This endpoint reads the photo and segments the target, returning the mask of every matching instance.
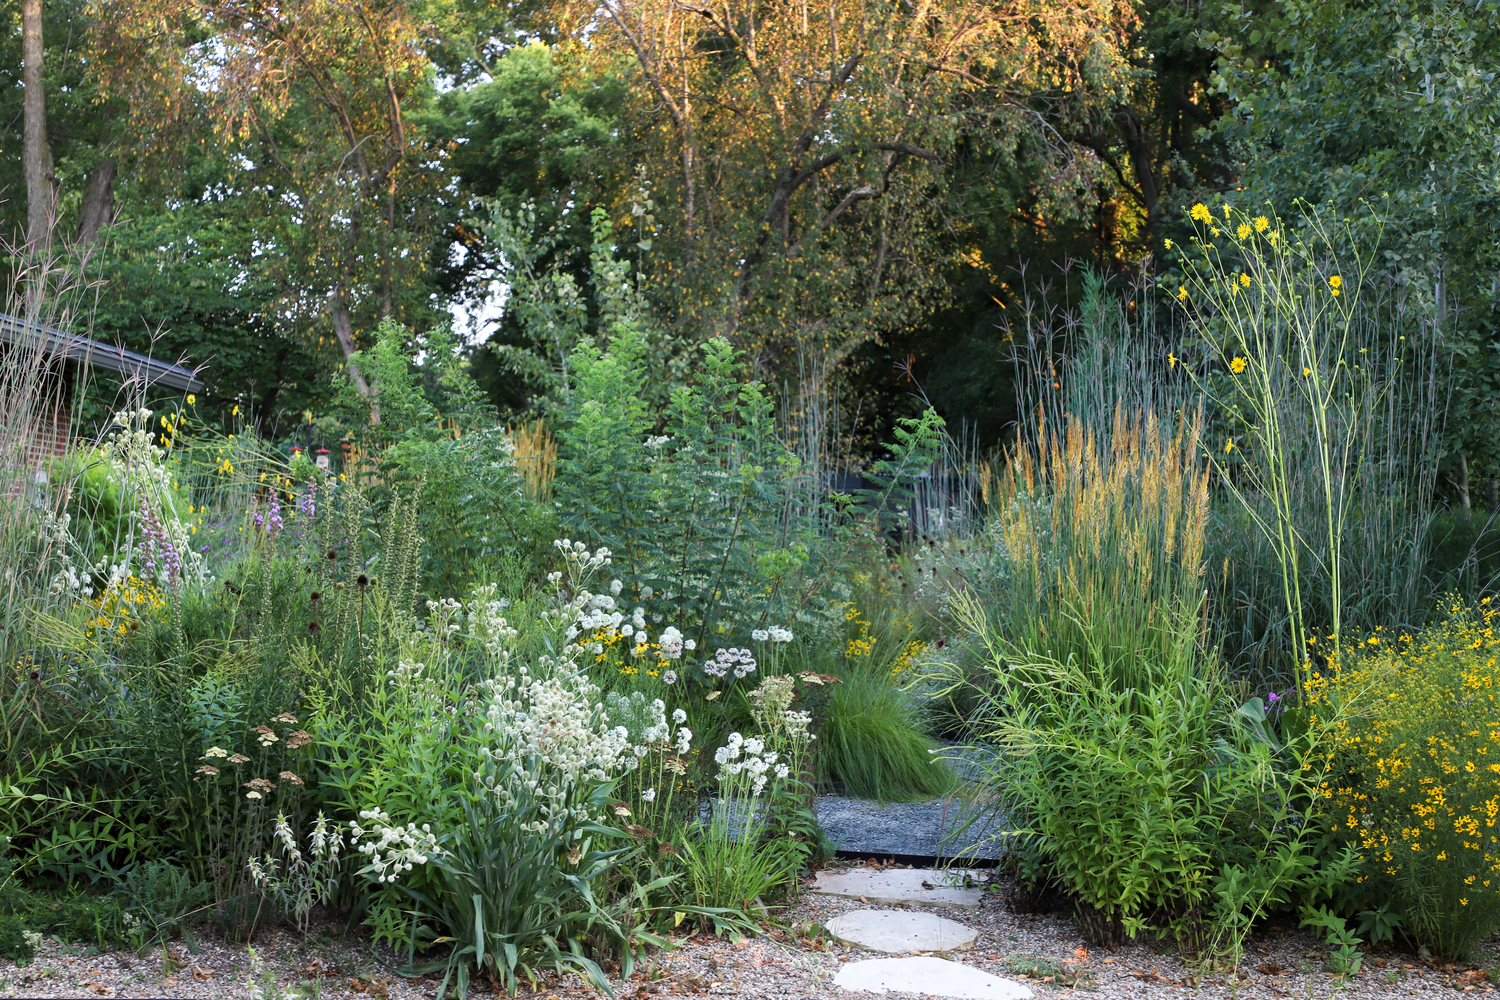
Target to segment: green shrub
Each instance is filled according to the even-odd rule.
[[[194,879],[187,870],[168,861],[159,860],[140,863],[130,870],[115,891],[115,895],[142,925],[145,944],[185,930],[189,918],[207,904],[211,897],[211,888],[206,882]]]
[[[94,946],[102,951],[127,939],[128,923],[123,909],[115,899],[71,889],[54,892],[40,892],[27,889],[14,879],[14,860],[8,858],[0,862],[0,954],[14,961],[23,961],[31,958],[38,944],[47,936],[55,936],[66,942]]]
[[[1475,943],[1500,928],[1500,735],[1496,725],[1495,689],[1499,688],[1500,614],[1485,601],[1476,607],[1452,598],[1444,622],[1411,634],[1378,633],[1367,640],[1362,651],[1347,650],[1311,679],[1308,712],[1316,718],[1352,708],[1334,727],[1336,770],[1322,804],[1331,829],[1360,855],[1366,865],[1351,908],[1389,903],[1401,916],[1400,933],[1446,958],[1465,959]]]

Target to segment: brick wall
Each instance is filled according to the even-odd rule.
[[[25,460],[24,468],[34,470],[44,465],[52,458],[63,455],[67,450],[70,438],[70,414],[59,407],[51,412],[42,412],[35,416],[27,439],[21,442]]]

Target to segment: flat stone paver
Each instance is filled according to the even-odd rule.
[[[891,869],[879,870],[858,869],[837,873],[820,872],[811,892],[845,898],[862,899],[868,903],[905,904],[974,908],[979,905],[984,890],[976,887],[962,888],[963,875],[929,869]]]
[[[828,921],[824,926],[836,939],[865,949],[895,954],[915,952],[942,952],[968,948],[976,941],[979,932],[961,923],[928,912],[856,910],[840,915]]]
[[[933,957],[913,957],[861,961],[845,964],[835,976],[834,984],[848,991],[881,992],[891,991],[922,994],[964,1000],[1027,1000],[1034,995],[1029,988],[1017,982],[992,975],[970,966]]]

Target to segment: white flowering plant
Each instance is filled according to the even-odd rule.
[[[589,949],[601,941],[624,952],[650,934],[626,915],[639,912],[644,898],[665,884],[642,886],[628,907],[602,895],[602,880],[637,843],[612,805],[620,778],[637,770],[662,739],[692,741],[690,732],[672,733],[659,702],[629,725],[616,720],[580,662],[585,654],[574,630],[581,616],[610,613],[585,586],[588,574],[607,564],[608,554],[568,545],[553,597],[530,624],[545,632],[556,654],[520,655],[523,632],[504,617],[512,612],[492,587],[476,588],[466,601],[430,601],[426,623],[402,641],[376,700],[378,733],[366,733],[341,748],[340,772],[359,776],[346,787],[361,816],[355,829],[367,862],[360,872],[373,889],[369,920],[380,937],[402,944],[412,940],[411,912],[422,913],[414,943],[453,943],[444,959],[414,968],[442,972],[462,992],[476,973],[513,990],[519,979],[535,980],[543,969],[570,970],[603,987],[605,980]]]
[[[273,830],[273,848],[259,858],[253,857],[246,863],[252,884],[272,898],[283,911],[292,917],[301,933],[307,934],[311,912],[315,906],[328,903],[338,888],[345,852],[345,831],[320,811],[311,826],[304,849],[284,812],[278,814]],[[358,843],[364,831],[354,825],[349,842]],[[359,844],[358,850],[365,852],[369,844]]]

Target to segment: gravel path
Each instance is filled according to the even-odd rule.
[[[1062,915],[1018,915],[995,893],[975,911],[944,911],[945,915],[975,926],[981,934],[974,949],[955,957],[994,974],[1025,981],[1041,1000],[1082,994],[1122,1000],[1152,1000],[1188,996],[1231,999],[1288,997],[1363,1000],[1391,997],[1431,997],[1496,991],[1478,970],[1495,968],[1500,959],[1494,940],[1481,946],[1474,965],[1437,966],[1397,952],[1378,950],[1365,954],[1365,968],[1345,983],[1321,969],[1328,950],[1302,931],[1271,928],[1253,938],[1233,989],[1218,975],[1196,983],[1175,952],[1158,954],[1140,944],[1113,953],[1087,952],[1072,918]],[[436,994],[436,979],[409,980],[399,975],[392,955],[362,942],[305,943],[293,934],[262,935],[253,958],[245,948],[201,939],[202,951],[191,955],[180,942],[141,958],[124,952],[98,955],[48,942],[34,962],[23,967],[0,963],[0,997],[101,997],[245,998],[257,995],[248,984],[252,978],[266,997],[426,1000]],[[808,894],[780,916],[780,929],[758,938],[736,941],[696,937],[680,938],[676,949],[658,953],[641,964],[631,982],[617,982],[616,996],[638,1000],[682,996],[737,997],[771,1000],[851,1000],[856,996],[831,985],[842,963],[883,956],[829,942],[814,927],[839,913],[866,907],[858,902]],[[544,983],[538,993],[522,992],[539,1000],[582,1000],[593,995],[575,979]]]

